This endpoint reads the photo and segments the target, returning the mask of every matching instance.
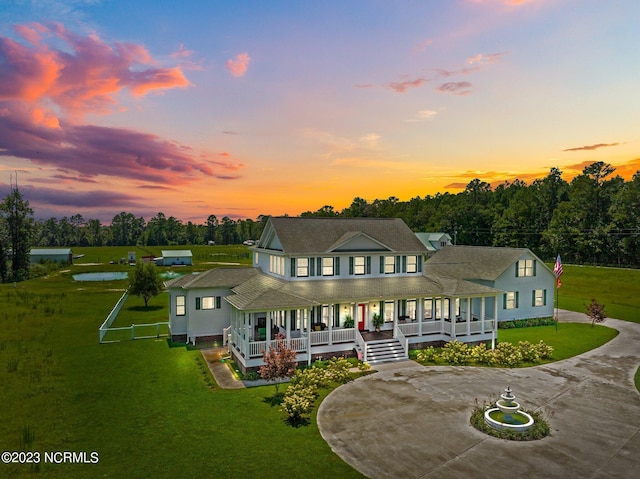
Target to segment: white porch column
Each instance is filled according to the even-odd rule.
[[[310,313],[309,309],[304,309],[304,315],[303,322],[304,328],[306,332],[307,343],[307,360],[308,366],[311,366],[311,340],[310,317]]]
[[[483,297],[485,296],[481,297],[481,308],[480,313],[481,329],[481,333],[484,334],[485,332],[485,297]]]
[[[441,322],[441,333],[444,334],[445,325],[444,302],[444,297],[439,298],[440,304],[440,318],[439,318]]]
[[[494,321],[495,323],[493,328],[491,329],[493,330],[497,330],[498,320],[498,295],[494,296]]]
[[[466,326],[466,332],[467,336],[471,334],[470,328],[472,313],[472,298],[468,296],[467,301],[467,305]]]
[[[424,304],[425,298],[419,298],[415,301],[417,301],[416,308],[416,320],[418,321],[418,325],[419,329],[418,332],[419,336],[422,336],[422,325],[424,318]]]
[[[290,341],[291,335],[291,310],[286,310],[284,311],[285,317],[286,338],[286,339]]]

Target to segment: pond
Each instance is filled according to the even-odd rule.
[[[76,274],[72,276],[75,281],[103,281],[122,280],[127,279],[129,273],[125,272],[94,272],[92,273],[86,273]]]

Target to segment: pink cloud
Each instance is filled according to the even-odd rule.
[[[17,100],[52,103],[61,109],[63,114],[77,119],[87,113],[108,113],[117,102],[115,95],[126,89],[136,96],[141,96],[155,90],[190,86],[189,82],[178,67],[161,67],[143,46],[130,43],[116,43],[110,45],[101,40],[97,35],[79,36],[67,30],[61,24],[49,25],[34,23],[29,25],[16,26],[15,30],[29,45],[24,45],[4,36],[0,38],[0,100]],[[49,46],[44,40],[53,38],[64,41],[64,48]]]
[[[231,74],[236,77],[240,77],[244,76],[247,70],[249,64],[251,60],[247,52],[236,55],[235,59],[228,59],[225,65]]]
[[[417,78],[417,79],[400,82],[393,82],[386,85],[393,90],[398,93],[405,93],[408,89],[421,87],[424,84],[430,80],[423,78]]]
[[[117,95],[124,90],[139,98],[150,92],[191,85],[178,66],[161,66],[142,45],[122,42],[107,44],[96,35],[80,36],[68,31],[61,24],[45,25],[35,23],[14,28],[26,44],[0,36],[0,156],[27,159],[37,165],[56,167],[66,174],[50,177],[58,181],[71,181],[90,182],[101,175],[157,184],[181,185],[203,178],[235,179],[243,165],[227,160],[221,162],[215,154],[200,155],[187,146],[147,133],[121,128],[112,128],[81,124],[82,117],[87,113],[109,113],[118,103]]]
[[[497,52],[499,53],[485,54],[478,54],[467,59],[467,63],[472,65],[475,64],[490,64],[495,63],[500,60],[500,59],[506,52]]]
[[[470,93],[471,83],[464,81],[460,82],[447,82],[439,86],[436,90],[442,93],[451,93],[457,95],[466,95]]]

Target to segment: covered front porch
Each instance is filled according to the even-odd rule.
[[[229,349],[246,368],[261,366],[263,352],[270,347],[276,347],[278,341],[284,341],[287,346],[297,352],[299,361],[311,363],[312,357],[358,351],[363,360],[367,360],[367,341],[376,341],[388,335],[399,342],[406,355],[412,344],[430,342],[456,340],[466,342],[477,342],[491,339],[496,329],[497,301],[495,296],[487,296],[459,298],[445,296],[432,298],[369,300],[311,306],[306,308],[264,311],[243,311],[232,309],[231,325],[228,330]],[[385,319],[379,333],[375,333],[371,319],[377,313]]]

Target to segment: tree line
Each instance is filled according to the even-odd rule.
[[[479,179],[472,180],[462,192],[455,194],[445,193],[402,201],[395,197],[369,202],[357,196],[348,207],[339,212],[327,205],[314,212],[305,212],[301,216],[322,217],[400,217],[415,231],[448,233],[456,244],[519,247],[529,248],[544,260],[553,260],[559,253],[565,262],[640,267],[640,170],[628,182],[618,175],[613,175],[615,168],[603,162],[595,162],[585,167],[582,173],[569,182],[564,180],[559,168],[552,168],[547,176],[528,185],[522,181],[505,182],[494,188]]]
[[[220,220],[214,215],[210,215],[202,225],[189,221],[185,223],[172,216],[167,217],[161,211],[148,221],[131,213],[122,212],[113,217],[109,225],[102,224],[98,219],[85,220],[83,216],[79,214],[59,219],[53,218],[37,221],[33,224],[33,244],[40,247],[107,246],[132,246],[137,245],[156,246],[200,244],[239,244],[247,240],[258,240],[268,216],[261,216],[255,221],[251,219],[242,219],[234,220],[226,216]]]
[[[570,182],[564,180],[559,168],[552,168],[547,176],[528,185],[522,181],[505,182],[494,188],[477,178],[469,182],[464,191],[456,194],[442,193],[400,201],[396,196],[368,201],[356,196],[349,206],[338,212],[329,204],[301,215],[309,217],[399,217],[415,232],[445,232],[451,236],[455,244],[520,247],[529,248],[544,260],[552,260],[560,253],[564,262],[640,267],[640,170],[628,181],[614,174],[615,168],[603,162],[594,162]],[[268,216],[260,215],[256,220],[209,216],[203,224],[185,222],[160,212],[148,221],[131,213],[121,212],[107,226],[96,219],[85,220],[82,215],[35,221],[28,201],[23,199],[17,187],[12,185],[11,192],[0,204],[0,277],[2,281],[19,281],[29,277],[29,252],[31,247],[116,246],[148,245],[153,246],[200,244],[237,244],[260,237]]]

